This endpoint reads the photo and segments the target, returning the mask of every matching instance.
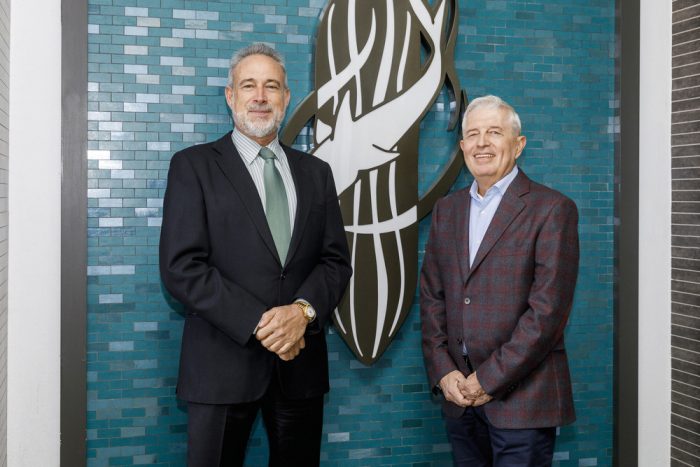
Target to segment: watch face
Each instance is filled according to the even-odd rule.
[[[315,317],[315,312],[310,306],[306,306],[308,307],[305,307],[304,313],[306,317],[309,321],[312,321]]]
[[[296,304],[298,305],[301,310],[303,315],[309,322],[313,320],[315,317],[315,312],[312,307],[308,304],[301,302],[297,302]]]

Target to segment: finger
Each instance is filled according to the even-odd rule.
[[[273,352],[280,354],[286,352],[282,352],[281,349],[284,344],[282,341],[276,340],[278,341],[271,342],[269,346],[267,346],[267,349]]]
[[[269,350],[270,350],[276,353],[287,353],[291,348],[294,342],[291,342],[283,336],[277,336],[274,342],[270,343]]]
[[[463,397],[459,391],[457,391],[453,388],[448,388],[446,395],[446,399],[462,407],[466,406],[468,400]]]
[[[473,402],[473,406],[476,407],[478,407],[485,404],[488,401],[484,400],[486,399],[480,398]]]
[[[461,407],[467,407],[471,405],[471,401],[469,401],[461,398],[453,401],[456,405],[457,405]]]
[[[281,359],[285,361],[289,361],[292,360],[298,355],[299,351],[296,347],[292,347],[289,351],[280,353],[278,354]]]
[[[284,353],[289,352],[292,348],[292,343],[286,343],[282,345],[279,350],[279,353]]]
[[[485,394],[481,396],[477,401],[479,404],[477,405],[483,405],[491,401],[492,399],[492,397],[487,394]]]
[[[269,349],[273,344],[279,340],[277,336],[273,334],[269,334],[268,336],[262,339],[261,338],[261,343],[267,348]]]
[[[274,333],[275,330],[273,326],[269,326],[259,328],[256,334],[256,336],[260,341],[264,340]]]
[[[259,322],[258,325],[259,328],[266,326],[275,315],[276,313],[273,308],[263,313]]]
[[[271,337],[261,342],[265,348],[273,352],[278,353],[283,353],[279,351],[281,347],[284,343],[284,341],[278,338],[273,338]]]

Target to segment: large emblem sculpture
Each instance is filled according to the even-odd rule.
[[[294,110],[281,139],[291,145],[300,134],[309,139],[309,152],[329,163],[333,171],[353,262],[354,274],[345,296],[332,317],[338,332],[360,361],[370,365],[381,356],[406,318],[413,302],[417,276],[418,250],[418,221],[430,211],[436,199],[448,190],[462,166],[461,154],[456,143],[449,162],[432,186],[421,199],[418,194],[418,150],[420,123],[445,87],[450,101],[448,132],[454,130],[466,101],[466,94],[461,90],[453,60],[458,27],[458,6],[455,0],[438,0],[432,6],[425,0],[393,0],[379,1],[331,0],[324,10],[318,29],[315,57],[315,90]]]

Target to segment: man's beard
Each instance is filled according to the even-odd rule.
[[[275,109],[268,104],[262,104],[258,105],[252,104],[246,107],[246,109],[240,112],[234,113],[234,121],[245,133],[253,136],[259,138],[265,137],[276,132],[279,128],[284,117],[284,110]],[[255,118],[248,118],[247,111],[272,111],[271,118],[267,119]]]

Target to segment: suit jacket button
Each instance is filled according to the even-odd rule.
[[[283,272],[280,276],[280,279],[283,280],[287,277],[286,276]]]
[[[471,302],[470,298],[468,297],[467,296],[464,300],[464,303],[467,305],[469,305]]]

